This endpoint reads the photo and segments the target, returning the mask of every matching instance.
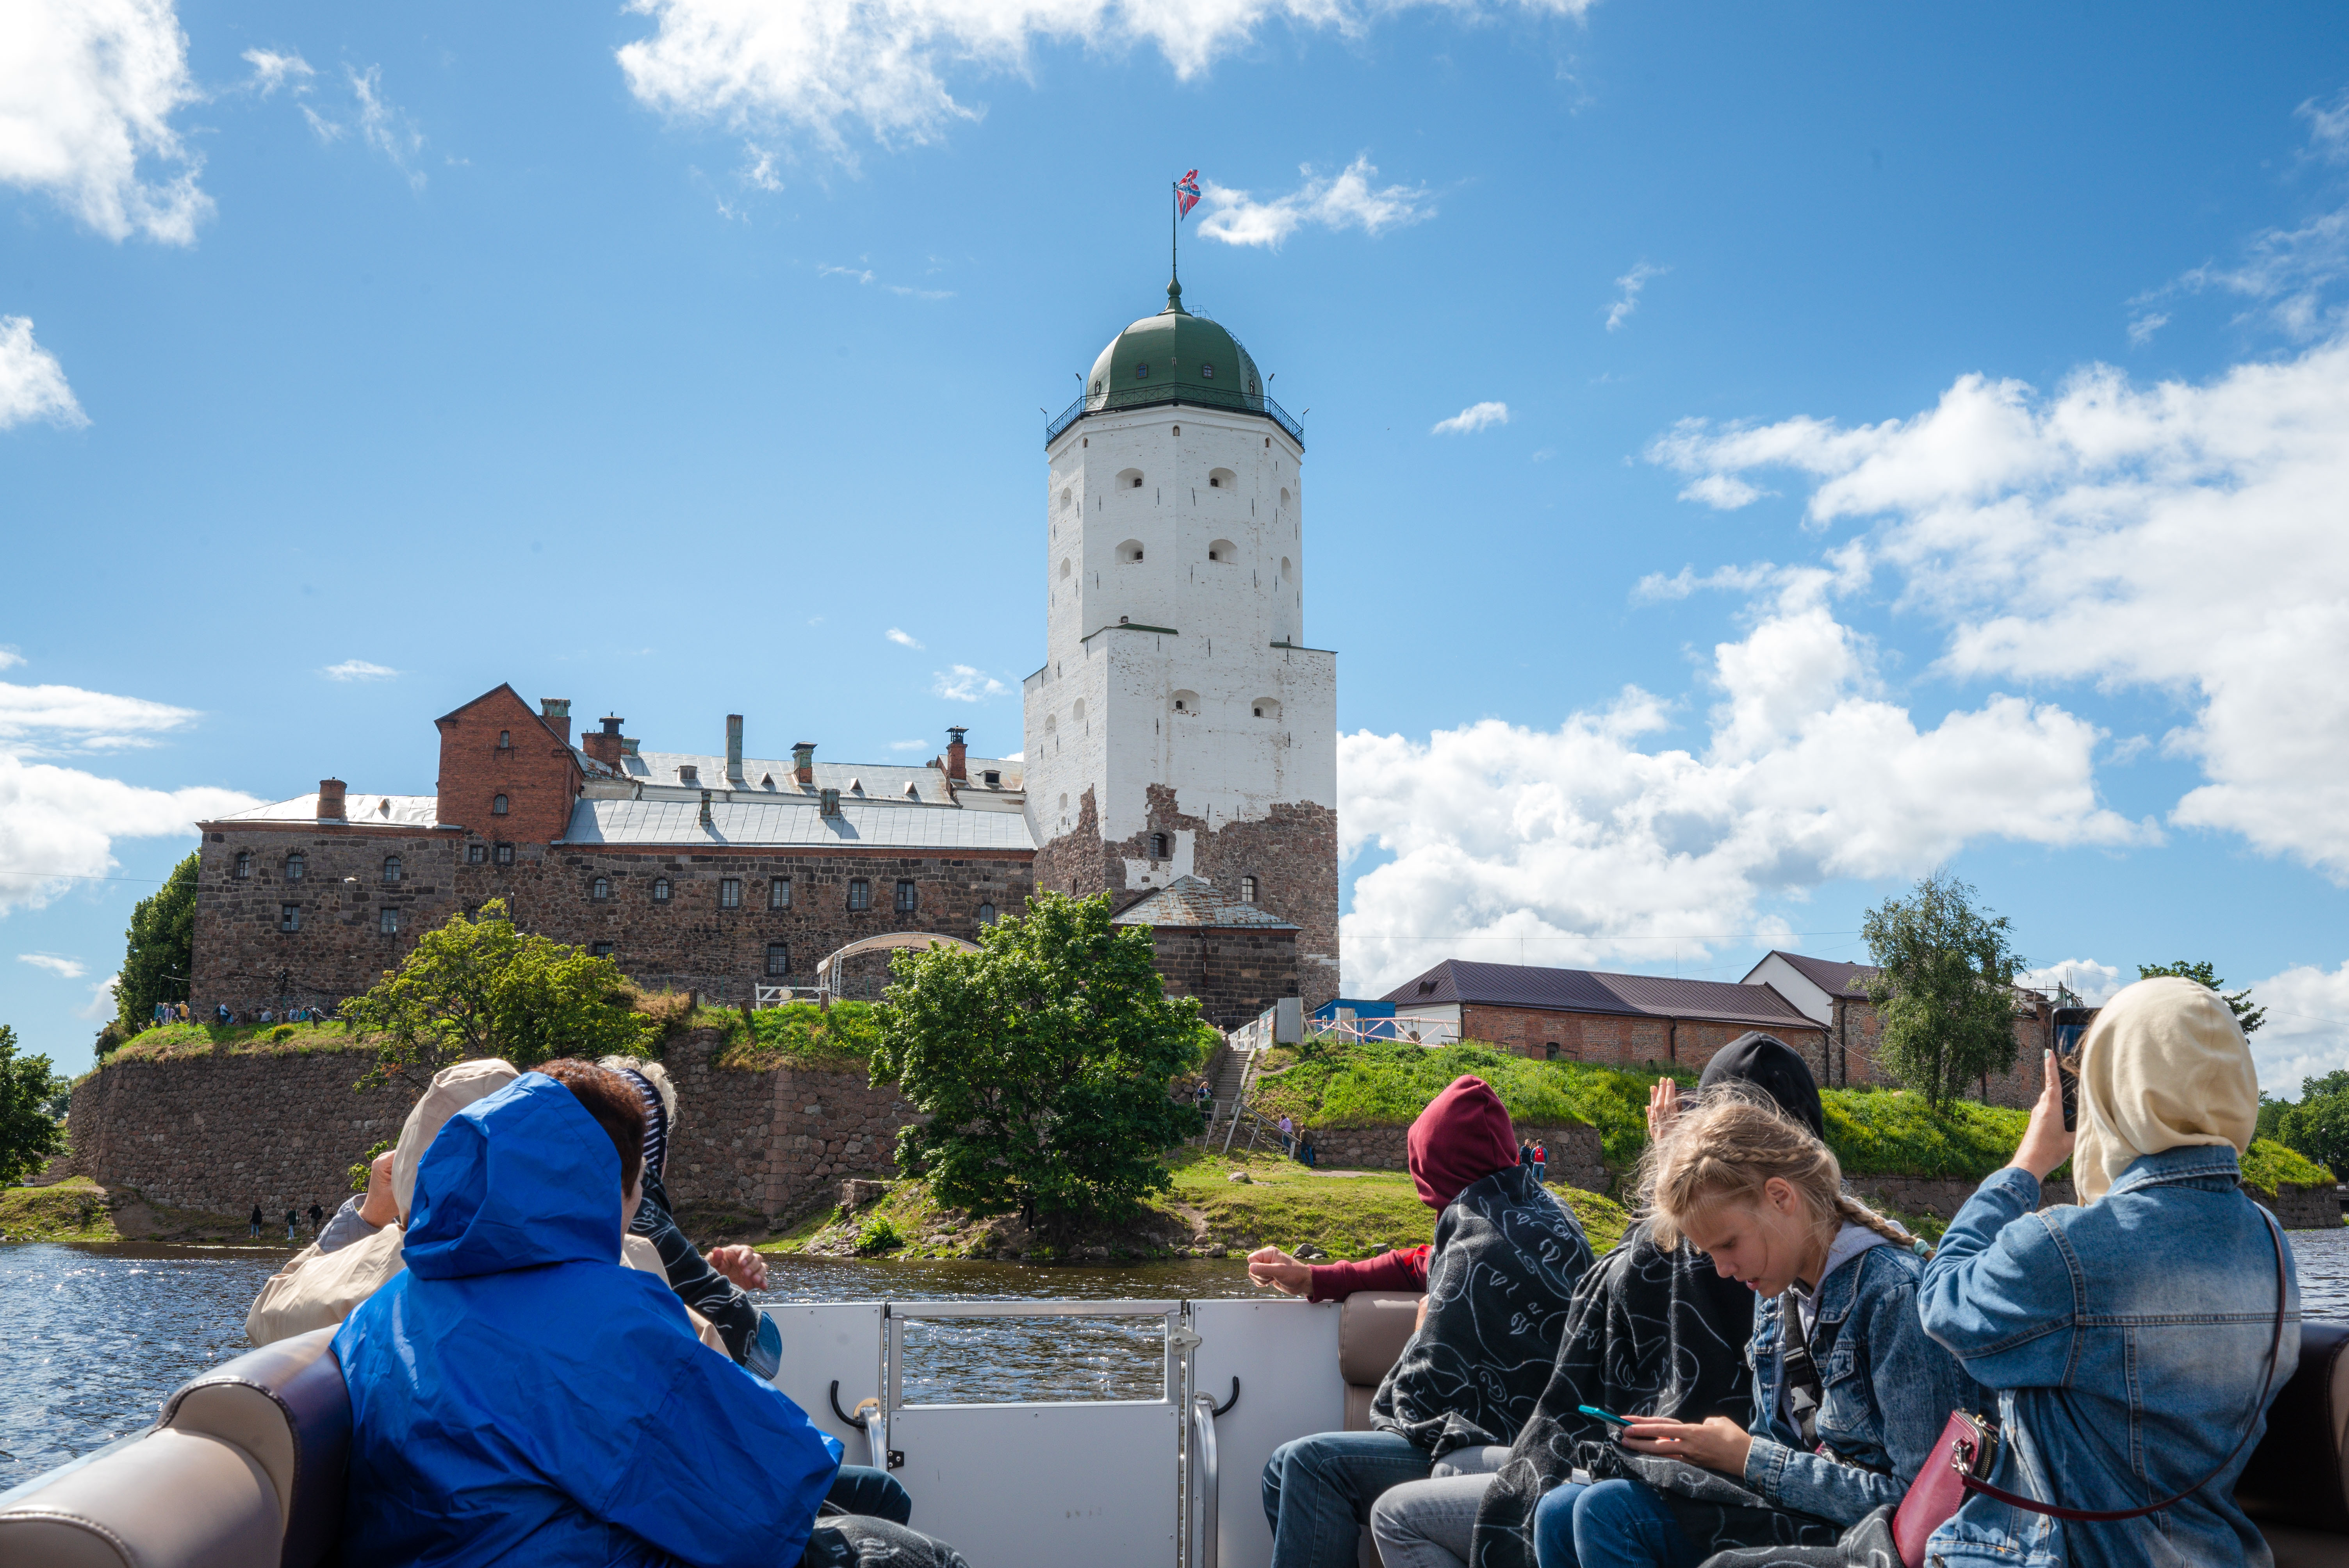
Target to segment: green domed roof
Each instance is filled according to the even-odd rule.
[[[1267,397],[1264,378],[1253,359],[1233,334],[1212,319],[1184,309],[1179,283],[1169,284],[1166,309],[1131,324],[1102,351],[1087,377],[1080,401],[1047,426],[1048,444],[1083,417],[1157,405],[1189,404],[1231,409],[1269,417],[1302,445],[1302,432],[1296,421]]]

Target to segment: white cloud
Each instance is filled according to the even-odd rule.
[[[140,787],[73,769],[0,753],[0,914],[39,908],[74,887],[73,877],[105,877],[119,871],[111,848],[119,838],[193,837],[195,820],[258,805],[254,797],[231,789],[200,787],[168,791]]]
[[[34,342],[32,320],[20,316],[0,316],[0,430],[39,418],[67,428],[86,427],[89,421],[79,406],[55,356]]]
[[[1610,303],[1606,315],[1605,329],[1609,332],[1617,331],[1636,311],[1640,295],[1650,279],[1670,270],[1642,262],[1638,263],[1626,274],[1616,279],[1617,286],[1623,291],[1619,298]]]
[[[2087,1006],[2102,1006],[2129,981],[2125,981],[2118,968],[2090,959],[2070,958],[2027,970],[2018,979],[2023,986],[2052,989],[2059,985],[2069,988]]]
[[[1692,481],[1679,493],[1679,499],[1699,501],[1723,511],[1737,510],[1769,493],[1733,476],[1722,474],[1708,474]]]
[[[310,105],[300,105],[303,115],[322,144],[331,144],[347,133],[347,128],[337,122],[326,119],[316,111]]]
[[[2169,313],[2147,312],[2135,316],[2128,323],[2127,335],[2131,346],[2143,346],[2150,343],[2158,331],[2171,320]]]
[[[1643,748],[1643,739],[1669,727],[1668,704],[1634,687],[1603,711],[1576,713],[1547,732],[1490,719],[1416,740],[1363,731],[1340,738],[1340,822],[1345,856],[1374,845],[1394,858],[1358,878],[1344,928],[1349,987],[1371,995],[1444,955],[1517,953],[1495,938],[1528,938],[1527,956],[1549,964],[1651,963],[1672,957],[1674,937],[1692,960],[1708,951],[1702,938],[1756,930],[1756,901],[1770,894],[1799,895],[1832,878],[1911,877],[1982,839],[2056,845],[2139,843],[2155,835],[2097,803],[2091,762],[2100,731],[2060,707],[1999,695],[1924,727],[1877,689],[1865,642],[1828,613],[1826,573],[1777,573],[1777,590],[1744,639],[1714,648],[1709,732],[1700,750]]]
[[[2349,962],[2330,972],[2313,965],[2298,965],[2250,985],[2251,1004],[2270,1009],[2262,1027],[2249,1037],[2263,1089],[2279,1098],[2298,1099],[2302,1080],[2349,1066]]]
[[[422,170],[410,168],[410,160],[420,152],[426,139],[408,115],[381,95],[380,66],[371,66],[363,73],[346,66],[346,72],[357,104],[359,129],[367,144],[381,153],[406,177],[412,190],[422,191],[428,180]]]
[[[400,672],[393,668],[354,658],[323,668],[318,672],[326,678],[339,682],[348,682],[384,679],[397,676]]]
[[[118,973],[92,985],[88,1001],[75,1010],[77,1016],[86,1020],[99,1021],[114,1016],[119,1009],[115,993],[119,977]]]
[[[887,640],[907,648],[918,650],[924,649],[926,645],[900,628],[891,627],[885,634]]]
[[[0,56],[0,182],[47,193],[92,230],[118,242],[137,233],[167,243],[189,243],[214,204],[196,185],[202,160],[188,150],[170,117],[199,96],[186,70],[186,41],[170,0],[20,0],[8,8]],[[154,172],[142,179],[142,160]]]
[[[1762,428],[1682,426],[1651,448],[1651,459],[1687,472],[1733,476],[1758,466],[1792,469],[1815,480],[1806,515],[1816,528],[1857,520],[1871,526],[1859,549],[1906,576],[1900,602],[1941,615],[1951,627],[1943,667],[1954,676],[2136,686],[2173,696],[2190,711],[2163,747],[2199,764],[2206,780],[2176,803],[2173,822],[2239,834],[2262,851],[2297,858],[2349,885],[2349,688],[2337,676],[2349,664],[2349,532],[2340,526],[2340,497],[2349,493],[2349,340],[2337,337],[2279,360],[2238,366],[2208,382],[2137,386],[2111,366],[2089,366],[2045,397],[2020,382],[1965,375],[1929,411],[1850,429],[1804,418]]]
[[[2344,89],[2329,107],[2320,105],[2313,99],[2303,101],[2295,111],[2295,117],[2307,121],[2310,132],[2309,155],[2328,162],[2349,161],[2349,89]]]
[[[785,186],[775,170],[776,156],[755,144],[745,142],[745,153],[750,161],[742,172],[742,179],[746,184],[771,193],[780,192]]]
[[[1396,184],[1374,188],[1378,169],[1361,155],[1334,177],[1315,177],[1310,165],[1299,166],[1305,182],[1298,191],[1264,201],[1254,201],[1247,191],[1226,188],[1210,180],[1202,181],[1203,204],[1209,210],[1199,224],[1200,236],[1231,244],[1277,248],[1299,228],[1311,224],[1338,232],[1354,227],[1374,237],[1388,229],[1423,222],[1436,215],[1425,187]]]
[[[877,281],[877,273],[870,268],[854,268],[830,264],[820,264],[816,270],[819,276],[839,276],[869,287]],[[920,289],[905,285],[885,284],[880,286],[886,292],[902,296],[935,301],[955,297],[955,291]]]
[[[143,699],[49,685],[27,686],[0,681],[0,741],[22,755],[39,755],[63,750],[100,750],[154,745],[152,735],[182,727],[198,717],[196,711]]]
[[[1496,425],[1506,425],[1511,416],[1505,402],[1483,401],[1464,408],[1460,413],[1438,422],[1431,428],[1431,434],[1469,434]]]
[[[930,743],[918,739],[894,740],[888,744],[889,749],[901,752],[918,751],[926,748]]]
[[[17,954],[18,961],[50,972],[65,979],[77,979],[86,973],[87,966],[81,960],[62,955],[44,953]]]
[[[1001,681],[972,666],[957,664],[948,671],[936,673],[932,690],[934,695],[945,698],[972,703],[1009,695],[1010,688]]]
[[[949,76],[1030,75],[1036,46],[1078,44],[1112,55],[1144,44],[1154,46],[1185,81],[1246,44],[1268,22],[1360,37],[1376,20],[1417,4],[1470,15],[1511,13],[1579,19],[1594,0],[629,0],[628,9],[654,19],[654,32],[616,52],[625,77],[638,101],[667,112],[741,127],[768,123],[789,127],[837,151],[858,127],[883,145],[926,144],[981,113],[956,98]]]
[[[263,98],[268,97],[290,79],[295,81],[296,92],[305,90],[307,83],[316,73],[298,53],[281,53],[266,49],[255,48],[244,51],[241,57],[254,67],[254,75],[247,87]]]
[[[11,647],[0,646],[0,670],[10,668],[26,662],[21,653]]]

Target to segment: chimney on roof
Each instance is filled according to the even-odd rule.
[[[622,737],[620,740],[620,748],[623,757],[634,757],[639,754],[639,740],[636,738]]]
[[[617,716],[607,716],[601,720],[599,731],[583,736],[582,748],[592,758],[609,767],[618,768],[623,752],[620,729],[625,720]]]
[[[570,699],[541,698],[542,719],[554,730],[566,747],[571,743]]]
[[[321,821],[343,821],[346,818],[346,783],[338,779],[325,779],[320,781],[317,793],[316,819]]]
[[[820,815],[826,818],[836,817],[841,814],[840,793],[839,789],[826,789],[820,791]]]
[[[813,759],[816,748],[815,743],[794,743],[792,748],[795,781],[803,786],[812,786],[814,780]]]
[[[698,818],[699,823],[704,827],[714,827],[714,820],[712,806],[712,791],[704,789],[700,793]]]
[[[948,778],[957,781],[967,781],[967,766],[966,728],[962,727],[948,727],[949,742],[947,752],[947,773]]]
[[[734,714],[726,717],[726,774],[730,782],[738,780],[742,777],[743,762],[743,715]]]

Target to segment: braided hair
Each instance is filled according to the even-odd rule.
[[[1640,1192],[1659,1244],[1669,1249],[1683,1238],[1682,1225],[1695,1209],[1727,1199],[1760,1202],[1771,1178],[1784,1179],[1801,1196],[1816,1227],[1828,1237],[1845,1222],[1857,1223],[1903,1248],[1929,1257],[1932,1251],[1910,1232],[1844,1191],[1839,1161],[1831,1149],[1765,1099],[1726,1085],[1707,1094],[1702,1106],[1683,1113],[1643,1154],[1640,1170]]]

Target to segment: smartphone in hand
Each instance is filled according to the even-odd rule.
[[[1601,1408],[1588,1405],[1581,1405],[1578,1407],[1579,1412],[1618,1427],[1630,1428],[1630,1420]]]
[[[2056,1008],[2053,1019],[2054,1045],[2063,1109],[2063,1127],[2067,1131],[2076,1131],[2078,1085],[2076,1068],[2079,1042],[2097,1009],[2083,1008]]]

